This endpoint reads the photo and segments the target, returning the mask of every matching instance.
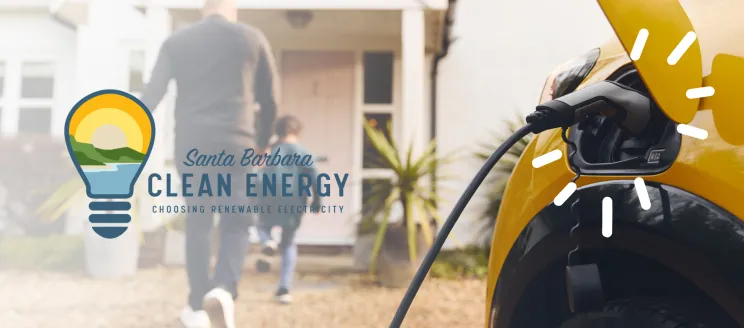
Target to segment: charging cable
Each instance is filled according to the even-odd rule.
[[[539,133],[550,129],[563,128],[563,137],[566,141],[566,129],[574,124],[582,122],[595,115],[606,116],[631,134],[640,134],[646,127],[650,119],[650,113],[653,102],[649,97],[614,81],[601,81],[556,99],[551,100],[538,106],[535,111],[526,117],[527,124],[518,130],[499,146],[495,152],[488,158],[456,203],[452,211],[445,221],[418,269],[401,302],[390,325],[391,328],[399,328],[403,321],[419,289],[448,236],[465,208],[481,184],[504,154],[517,142],[530,133]],[[580,171],[576,170],[574,181],[580,176]],[[571,142],[574,150],[576,145]]]
[[[410,306],[426,276],[457,220],[481,184],[504,154],[517,142],[532,132],[533,125],[528,123],[527,125],[521,128],[512,135],[503,143],[498,148],[486,161],[468,186],[455,205],[452,211],[443,224],[441,229],[423,260],[421,265],[416,273],[403,298],[390,325],[391,328],[399,328]]]

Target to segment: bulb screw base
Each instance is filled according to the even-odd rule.
[[[89,204],[89,209],[95,212],[89,216],[89,222],[94,225],[92,228],[98,235],[104,238],[111,239],[121,236],[127,229],[127,225],[131,220],[131,216],[126,213],[110,213],[113,211],[127,211],[131,209],[131,203],[124,201],[112,201],[108,202],[94,201]]]

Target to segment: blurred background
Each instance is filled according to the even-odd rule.
[[[305,123],[301,142],[314,154],[320,172],[350,173],[346,194],[326,202],[346,207],[342,213],[309,216],[299,231],[300,256],[294,305],[282,307],[271,302],[276,273],[257,273],[248,259],[236,318],[250,327],[384,327],[389,323],[418,260],[409,261],[408,247],[419,244],[419,256],[424,254],[427,237],[409,241],[400,220],[405,205],[397,201],[391,209],[380,204],[401,181],[413,181],[431,192],[421,196],[424,207],[414,212],[417,225],[434,229],[439,216],[445,217],[484,159],[536,104],[550,71],[612,37],[611,28],[594,0],[521,0],[239,0],[240,20],[263,30],[272,46],[281,76],[282,104],[278,114],[293,114]],[[173,32],[200,19],[200,0],[0,0],[0,296],[0,327],[179,327],[177,316],[187,297],[181,216],[153,213],[152,205],[172,205],[174,201],[148,197],[144,177],[151,173],[175,173],[173,150],[173,91],[155,112],[157,131],[155,146],[135,195],[132,226],[122,238],[101,241],[87,225],[88,210],[84,187],[70,161],[63,138],[64,120],[78,99],[96,90],[114,88],[138,95],[148,77],[162,43]],[[457,225],[406,320],[410,327],[469,327],[483,325],[487,249],[505,181],[520,152],[516,150],[481,189]],[[389,167],[379,160],[379,151],[391,140],[402,155],[412,148],[414,158],[441,158],[437,166],[413,175],[404,167]],[[382,240],[376,237],[387,212],[392,223]],[[437,147],[426,149],[432,139]]]

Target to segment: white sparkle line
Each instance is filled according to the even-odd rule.
[[[681,134],[685,135],[702,140],[704,140],[708,137],[708,133],[706,130],[692,126],[684,124],[679,124],[677,127],[677,131]]]
[[[649,210],[651,206],[650,198],[644,181],[641,177],[637,177],[634,182],[636,191],[641,205],[641,208],[645,210]]]
[[[675,65],[694,42],[696,40],[696,36],[695,32],[688,32],[683,38],[672,52],[668,57],[667,61],[669,65]]]
[[[554,200],[554,204],[557,206],[562,206],[571,195],[576,191],[577,187],[576,183],[570,182],[569,182],[558,195],[557,194]]]
[[[562,157],[562,151],[557,149],[550,152],[533,159],[532,164],[534,168],[538,168],[558,160]]]
[[[649,31],[644,28],[639,31],[633,47],[630,56],[632,60],[636,61],[640,58],[644,48],[649,35]]]
[[[605,238],[609,238],[612,236],[613,228],[613,200],[609,197],[605,197],[602,202],[602,234]]]
[[[708,97],[713,96],[715,92],[715,88],[709,86],[707,87],[694,88],[686,90],[686,95],[688,99],[692,99]]]

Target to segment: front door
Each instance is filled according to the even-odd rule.
[[[341,176],[352,171],[353,163],[353,140],[354,56],[354,52],[298,51],[285,51],[282,55],[282,103],[279,110],[279,115],[292,115],[298,118],[304,126],[299,141],[312,153],[314,162],[319,173],[326,173],[331,176],[332,196],[323,198],[323,205],[336,206],[336,213],[306,214],[297,235],[297,242],[307,244],[345,244],[353,240],[352,187],[351,177],[347,178],[343,197],[338,197],[338,189],[332,174],[337,173]]]

